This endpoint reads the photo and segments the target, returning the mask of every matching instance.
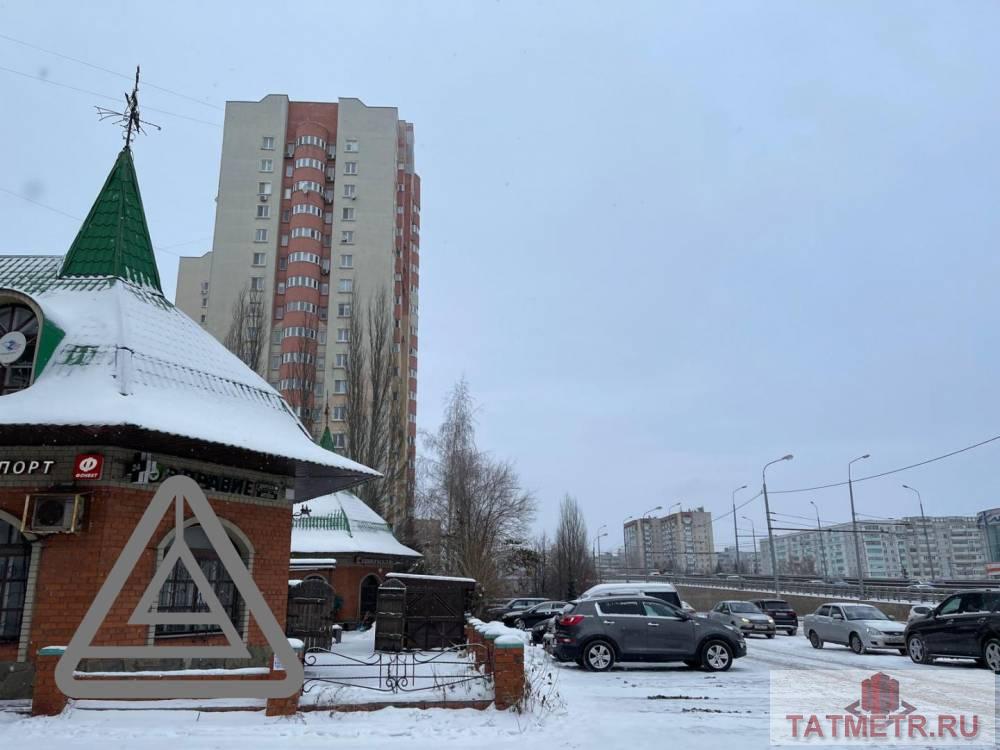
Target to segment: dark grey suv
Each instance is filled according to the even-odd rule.
[[[574,661],[591,671],[608,671],[616,661],[682,662],[690,667],[716,671],[727,671],[735,659],[746,655],[746,642],[739,629],[701,617],[691,616],[674,606],[652,597],[634,596],[616,596],[581,600],[571,603],[556,622],[553,655],[558,661]]]

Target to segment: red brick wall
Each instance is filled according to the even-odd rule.
[[[95,486],[87,499],[87,515],[84,529],[80,533],[51,535],[44,539],[36,588],[28,652],[29,660],[34,661],[38,648],[68,643],[146,508],[155,490]],[[279,623],[284,626],[286,610],[291,518],[291,508],[258,505],[210,496],[210,503],[218,516],[231,522],[243,532],[254,547],[252,575]],[[94,640],[97,645],[145,645],[147,636],[147,626],[130,626],[125,624],[154,573],[158,545],[173,526],[172,513],[167,513]],[[34,487],[0,488],[0,508],[20,518],[26,492],[37,491]],[[251,617],[248,644],[263,646],[267,642]],[[190,640],[202,646],[210,642],[210,636]],[[12,649],[4,645],[0,659]],[[187,641],[165,640],[171,645]]]
[[[328,570],[298,570],[288,575],[290,579],[299,578],[304,579],[312,575],[320,575],[332,586],[336,595],[342,598],[342,605],[337,615],[338,622],[360,622],[364,613],[360,612],[360,584],[369,575],[375,575],[381,583],[389,571],[380,567],[346,564],[339,563],[333,571]]]

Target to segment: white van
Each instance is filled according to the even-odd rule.
[[[669,583],[657,582],[611,582],[596,585],[585,591],[580,597],[582,599],[613,596],[643,595],[658,598],[679,608],[683,606],[675,587]]]

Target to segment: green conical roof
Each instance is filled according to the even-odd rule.
[[[335,451],[334,445],[331,433],[328,425],[327,425],[319,442],[320,446],[330,451]]]
[[[153,288],[162,293],[159,277],[130,150],[126,147],[119,155],[116,162],[65,258],[59,276],[64,277],[115,277]]]

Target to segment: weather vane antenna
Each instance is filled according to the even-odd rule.
[[[159,125],[141,119],[139,113],[138,97],[139,75],[140,69],[137,65],[135,82],[132,92],[125,94],[125,107],[122,113],[98,106],[96,107],[100,121],[111,119],[124,130],[125,149],[130,149],[131,143],[136,134],[145,134],[143,125],[162,130]]]

